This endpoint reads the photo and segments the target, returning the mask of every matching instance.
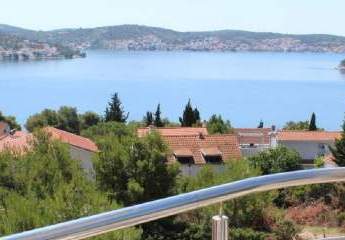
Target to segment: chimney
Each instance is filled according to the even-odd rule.
[[[276,131],[276,126],[274,125],[271,126],[271,131],[274,132]]]

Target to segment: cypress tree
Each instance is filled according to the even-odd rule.
[[[316,117],[315,113],[312,113],[311,119],[309,125],[309,131],[317,131],[318,129],[316,125]]]
[[[263,120],[260,120],[259,124],[257,128],[263,128],[264,127],[264,123]]]
[[[200,114],[197,108],[196,108],[193,110],[190,99],[189,100],[186,106],[185,107],[183,114],[183,116],[179,118],[179,122],[180,121],[182,127],[190,127],[197,123],[198,119],[200,122]]]
[[[342,129],[343,129],[341,138],[336,140],[335,142],[335,146],[334,147],[330,147],[330,150],[332,153],[333,154],[335,163],[339,166],[345,166],[345,120],[342,127]]]
[[[123,108],[121,101],[118,96],[118,93],[115,93],[112,97],[110,102],[109,102],[105,112],[105,121],[108,122],[110,121],[121,122],[125,123],[128,117],[129,113],[126,114]]]
[[[160,104],[158,104],[157,108],[155,113],[154,126],[159,127],[163,127],[164,125],[162,121],[161,116]]]
[[[153,125],[154,120],[153,117],[153,113],[149,111],[148,112],[147,110],[146,115],[144,118],[145,125],[148,126]]]

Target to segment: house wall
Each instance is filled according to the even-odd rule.
[[[303,160],[312,160],[322,155],[326,155],[330,153],[329,147],[327,146],[335,144],[331,141],[320,142],[316,141],[279,141],[279,144],[284,146],[290,149],[296,150],[299,153]],[[321,148],[322,145],[326,147],[323,149]]]
[[[87,173],[90,177],[92,177],[96,174],[95,173],[93,166],[92,159],[95,153],[70,145],[70,153],[72,158],[80,161],[81,166]]]

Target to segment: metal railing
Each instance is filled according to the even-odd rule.
[[[253,193],[255,193],[288,187],[320,183],[325,183],[345,181],[345,168],[329,168],[327,169],[320,169],[306,170],[291,172],[268,175],[250,178],[230,183],[224,184],[187,193],[137,205],[74,220],[29,231],[4,237],[3,240],[23,240],[62,239],[83,239],[112,231],[129,227],[173,215],[214,204],[219,203]]]

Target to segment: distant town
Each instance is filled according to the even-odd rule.
[[[7,25],[0,25],[0,60],[18,60],[37,59],[64,58],[85,57],[84,50],[91,49],[105,49],[121,51],[221,51],[294,52],[345,53],[345,37],[321,34],[297,35],[273,33],[253,32],[231,30],[200,32],[179,32],[167,29],[135,25],[125,25],[84,29],[65,29],[50,31],[37,31],[20,28]],[[12,46],[8,46],[9,42]]]

